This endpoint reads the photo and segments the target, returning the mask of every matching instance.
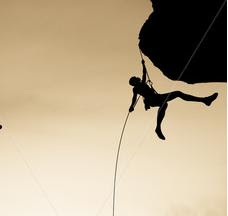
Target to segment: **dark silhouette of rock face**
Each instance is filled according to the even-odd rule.
[[[224,2],[224,0],[151,0],[154,11],[153,12],[146,21],[142,27],[139,36],[139,46],[143,53],[168,77],[173,80],[177,80],[186,64],[214,18]],[[227,60],[227,23],[226,19],[227,13],[226,4],[225,4],[211,28],[206,37],[203,41],[186,70],[183,74],[180,80],[189,83],[212,82],[226,82]]]

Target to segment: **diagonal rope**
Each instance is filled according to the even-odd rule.
[[[220,7],[218,11],[214,17],[212,21],[207,29],[199,42],[196,47],[189,59],[179,76],[177,80],[178,82],[188,67],[193,58],[200,47],[202,43],[206,37],[208,33],[212,27],[215,21],[221,12],[226,3],[226,0],[224,0],[224,1]]]
[[[30,161],[27,159],[25,157],[21,149],[23,148],[18,144],[19,143],[14,142],[11,135],[9,133],[8,136],[10,140],[11,145],[14,146],[18,154],[21,158],[30,175],[34,182],[37,186],[40,191],[40,192],[52,211],[55,216],[59,216],[59,214],[56,207],[55,207],[53,203],[50,199],[48,195],[48,194],[39,180],[35,174],[30,164]],[[7,127],[4,128],[7,129]]]
[[[212,27],[215,21],[221,12],[226,3],[227,0],[224,0],[224,1],[217,12],[212,21],[203,35],[201,39],[197,45],[189,59],[181,72],[177,80],[175,81],[179,81],[188,67],[193,58],[200,47],[202,43],[206,37],[208,33]],[[162,108],[169,98],[171,94],[171,92],[169,93],[168,94],[161,107]],[[175,82],[174,85],[173,84],[172,89],[176,84]]]

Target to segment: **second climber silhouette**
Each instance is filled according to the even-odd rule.
[[[204,105],[210,106],[213,101],[217,98],[218,94],[219,93],[215,93],[209,96],[205,97],[198,97],[183,93],[183,92],[179,91],[175,91],[167,93],[161,94],[157,93],[153,87],[148,85],[146,80],[147,70],[145,65],[145,61],[142,59],[143,72],[142,79],[139,78],[134,76],[130,78],[129,83],[133,88],[133,96],[129,111],[130,112],[134,111],[134,108],[136,104],[137,99],[137,95],[143,96],[144,100],[144,106],[146,111],[152,107],[159,107],[157,115],[157,125],[155,131],[160,139],[165,140],[165,137],[162,132],[161,128],[161,124],[163,119],[165,115],[165,112],[168,106],[168,102],[173,100],[177,98],[180,98],[186,101],[200,102],[206,104]]]

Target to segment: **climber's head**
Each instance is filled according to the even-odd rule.
[[[132,76],[129,80],[129,84],[132,86],[137,86],[141,81],[142,80],[138,77],[133,76],[133,78]]]

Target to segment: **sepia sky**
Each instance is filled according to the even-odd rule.
[[[0,133],[0,215],[9,216],[106,216],[112,213],[111,200],[115,159],[120,133],[131,101],[132,91],[128,83],[129,76],[141,76],[141,66],[138,48],[138,32],[152,10],[150,0],[99,0],[95,1],[69,0],[19,0],[0,0],[0,77],[0,123],[4,126]],[[167,141],[160,140],[155,134],[157,107],[145,113],[141,99],[130,117],[126,129],[120,156],[116,198],[116,215],[147,216],[226,216],[226,83],[199,84],[189,85],[179,82],[169,81],[146,57],[146,64],[155,88],[160,93],[178,90],[198,96],[207,96],[215,92],[219,92],[219,97],[210,107],[197,103],[186,102],[178,99],[170,103],[162,126]]]

